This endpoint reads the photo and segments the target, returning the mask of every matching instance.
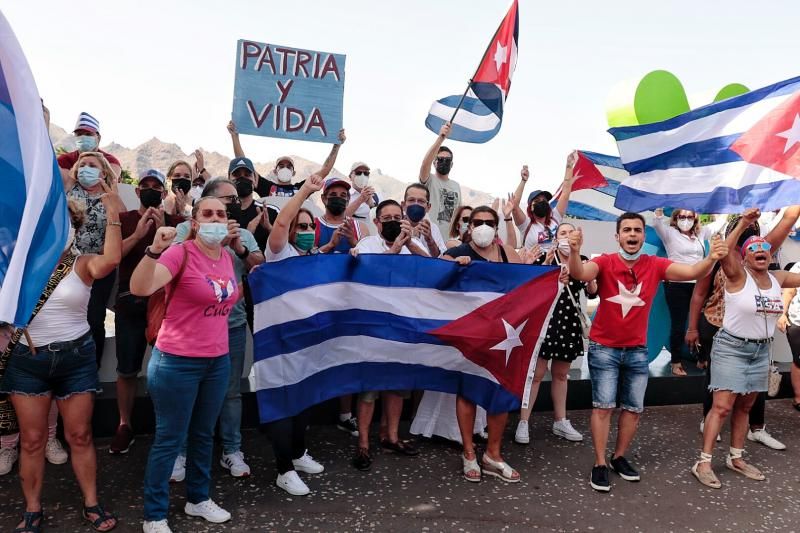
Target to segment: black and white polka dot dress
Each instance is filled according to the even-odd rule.
[[[572,302],[566,290],[562,290],[554,309],[543,341],[540,347],[539,357],[549,360],[572,362],[578,357],[584,355],[584,347],[582,333],[582,327],[578,312]],[[569,288],[579,305],[581,291],[585,291],[586,283],[570,278]]]

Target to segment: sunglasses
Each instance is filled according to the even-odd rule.
[[[314,230],[316,228],[316,224],[313,222],[309,223],[298,223],[296,227],[297,227],[298,230],[303,231],[307,231],[310,229]]]
[[[639,284],[637,277],[633,269],[629,269],[628,272],[631,276],[633,280],[633,287],[628,289],[630,292],[634,292]]]
[[[448,162],[452,161],[452,157],[438,157],[435,159],[439,162]]]
[[[755,242],[750,244],[745,248],[749,252],[754,253],[760,250],[765,252],[769,252],[772,247],[770,243],[765,241],[761,241],[759,242]]]
[[[369,177],[370,175],[370,171],[355,171],[354,174],[356,176],[365,176]]]
[[[472,222],[472,226],[474,227],[478,227],[484,225],[486,225],[492,228],[496,228],[496,224],[494,220],[473,220]]]
[[[203,218],[212,218],[215,214],[218,218],[227,219],[227,214],[226,210],[202,209],[199,212]]]
[[[679,220],[688,220],[692,221],[696,218],[695,217],[694,215],[678,215],[676,218]]]
[[[464,216],[462,217],[461,218],[461,222],[465,223],[469,223],[470,217],[468,216]]]

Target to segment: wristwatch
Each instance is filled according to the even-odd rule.
[[[250,254],[250,250],[246,247],[245,246],[244,251],[242,254],[236,253],[237,257],[242,260],[245,260]]]
[[[151,251],[150,246],[147,246],[145,250],[145,255],[153,259],[159,259],[163,252],[156,253]]]

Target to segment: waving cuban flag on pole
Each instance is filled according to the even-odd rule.
[[[519,20],[518,1],[514,0],[512,5],[489,44],[481,61],[464,94],[446,97],[433,103],[425,123],[427,128],[437,134],[444,123],[450,121],[452,125],[450,139],[475,143],[483,143],[493,138],[499,131],[503,115],[505,101],[509,91],[517,60],[517,51]]]
[[[42,104],[31,71],[20,46],[6,18],[0,11],[0,183],[4,192],[0,197],[0,322],[8,322],[18,326],[25,326],[66,244],[69,220],[64,191],[55,155],[43,117]]]

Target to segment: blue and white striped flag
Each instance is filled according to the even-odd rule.
[[[61,255],[67,239],[69,219],[59,168],[43,117],[42,105],[34,79],[22,50],[6,18],[0,11],[0,181],[3,193],[0,197],[0,321],[12,323],[19,327],[27,325],[30,315]]]
[[[613,206],[620,183],[629,176],[618,157],[581,150],[580,154],[588,160],[606,180],[607,185],[597,187],[577,189],[573,186],[568,205],[566,215],[578,219],[604,221],[614,221],[623,212]],[[550,202],[552,207],[556,206],[561,193],[560,186]]]
[[[613,128],[608,131],[616,138],[621,159],[630,176],[619,186],[615,206],[621,210],[640,211],[662,207],[684,208],[703,213],[725,213],[740,212],[747,207],[758,207],[765,211],[800,203],[800,81],[799,77],[711,104],[661,122],[645,125]]]

